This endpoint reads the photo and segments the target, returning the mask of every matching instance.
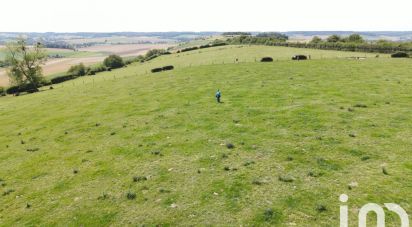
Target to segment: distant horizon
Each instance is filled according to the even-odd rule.
[[[238,30],[220,31],[216,30],[204,31],[192,31],[188,30],[186,31],[181,31],[65,31],[27,31],[0,31],[0,33],[34,33],[43,34],[48,33],[65,34],[88,33],[97,33],[95,34],[102,33],[214,33],[237,32],[248,32],[253,33],[274,32],[284,33],[301,32],[355,32],[362,33],[393,32],[412,32],[412,30],[290,30],[282,31],[270,30],[256,31]]]

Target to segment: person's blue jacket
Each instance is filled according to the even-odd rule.
[[[221,92],[219,90],[217,91],[215,96],[217,97],[215,98],[220,98],[221,96]]]

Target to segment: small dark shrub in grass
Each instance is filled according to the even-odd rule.
[[[233,149],[236,147],[231,143],[227,143],[226,146],[228,149]]]
[[[150,152],[154,155],[161,155],[161,152],[157,150],[155,151]]]
[[[256,163],[253,161],[247,161],[242,165],[247,166],[251,165]]]
[[[363,161],[366,161],[370,159],[370,157],[368,156],[365,156],[361,157],[362,162]]]
[[[354,106],[354,107],[359,108],[367,108],[367,105],[363,104],[357,104],[355,105]]]
[[[34,152],[39,151],[39,148],[30,148],[26,149],[28,152]]]
[[[296,55],[292,57],[292,60],[307,60],[307,56],[303,55]]]
[[[295,179],[291,176],[285,175],[281,175],[283,176],[279,176],[278,180],[279,178],[279,182],[280,181],[284,182],[289,183],[293,182]]]
[[[325,205],[319,204],[318,206],[317,204],[316,210],[319,212],[323,212],[327,211],[327,207]]]
[[[322,176],[324,174],[321,172],[309,171],[308,174],[308,176],[312,177],[316,177],[314,178]]]
[[[3,196],[6,196],[14,192],[14,189],[9,189],[3,192]]]
[[[127,192],[126,197],[128,200],[132,200],[136,199],[136,193],[132,192]]]
[[[261,60],[261,62],[273,62],[273,58],[271,57],[263,57]]]
[[[382,173],[386,175],[390,175],[389,174],[386,167],[382,167]]]
[[[280,224],[280,223],[283,219],[283,215],[281,211],[272,209],[273,208],[269,208],[265,210],[264,210],[263,214],[260,215],[263,215],[258,218],[259,221],[263,221],[267,223],[271,223],[270,227],[271,226],[279,226],[275,224]]]
[[[254,179],[252,182],[252,184],[257,185],[262,185],[264,182],[258,179]]]
[[[274,209],[266,209],[264,212],[264,220],[266,221],[270,221],[273,217],[275,214],[273,210]]]
[[[145,176],[134,176],[133,178],[133,182],[135,182],[146,181],[147,179],[147,177]]]
[[[404,52],[399,52],[392,54],[391,57],[394,58],[409,58],[409,54],[408,54]]]
[[[168,66],[166,66],[162,67],[162,69],[163,71],[172,70],[174,69],[174,66],[170,65]]]
[[[150,72],[155,73],[160,72],[164,70],[161,68],[155,68],[150,70],[152,71]]]
[[[163,188],[160,188],[159,191],[161,193],[170,193],[171,191],[167,189]]]
[[[103,192],[102,195],[101,195],[96,199],[100,200],[104,200],[110,197],[109,196],[107,193]]]

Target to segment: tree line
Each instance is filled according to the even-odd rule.
[[[332,35],[324,39],[316,36],[309,42],[290,42],[287,37],[282,37],[281,35],[273,36],[263,36],[259,34],[255,36],[240,36],[227,39],[227,42],[231,44],[254,45],[282,46],[287,47],[333,50],[361,52],[380,53],[393,53],[401,51],[409,53],[412,52],[412,42],[398,42],[385,40],[369,41],[364,40],[363,37],[358,34],[354,34],[344,37],[337,35]]]

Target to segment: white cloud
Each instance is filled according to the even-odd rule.
[[[412,15],[409,11],[412,5],[411,0],[394,0],[390,1],[376,0],[310,0],[294,0],[290,1],[264,0],[245,1],[219,0],[198,1],[194,0],[149,0],[145,1],[125,0],[22,0],[18,1],[5,1],[0,4],[0,31],[66,32],[85,31],[99,32],[107,31],[262,31],[321,30],[353,30],[357,31],[392,30],[412,30]]]

